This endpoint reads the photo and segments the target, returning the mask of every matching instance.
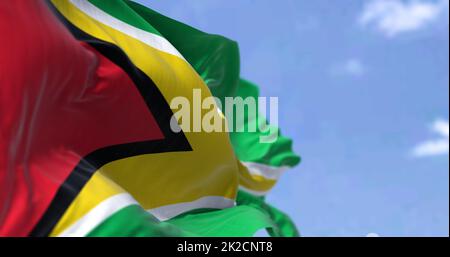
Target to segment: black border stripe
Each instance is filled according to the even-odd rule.
[[[170,126],[170,121],[173,115],[169,105],[155,83],[143,72],[133,64],[123,50],[116,46],[93,37],[82,31],[67,20],[53,5],[49,0],[47,0],[48,6],[59,19],[70,31],[77,40],[85,42],[125,71],[132,80],[143,98],[148,108],[153,115],[165,138],[161,140],[148,141],[126,144],[111,146],[96,150],[83,158],[60,187],[51,203],[42,217],[30,234],[30,236],[37,237],[41,237],[48,236],[73,201],[95,172],[108,163],[118,160],[134,156],[155,153],[171,152],[192,151],[191,147],[183,132],[177,133],[173,132]]]

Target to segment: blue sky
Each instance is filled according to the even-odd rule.
[[[365,236],[371,232],[383,236],[449,236],[449,156],[448,152],[449,88],[449,29],[448,0],[343,0],[337,1],[311,0],[184,0],[158,1],[140,0],[146,5],[166,15],[208,32],[224,35],[239,42],[242,61],[242,76],[260,85],[262,96],[278,96],[280,104],[280,123],[284,134],[294,138],[295,149],[303,158],[303,164],[286,173],[268,199],[272,204],[289,213],[305,236]]]

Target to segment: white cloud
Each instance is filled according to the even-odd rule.
[[[440,138],[435,139],[424,142],[415,147],[413,151],[413,155],[417,157],[422,157],[442,155],[449,155],[449,121],[438,120],[432,125],[431,130],[440,136]]]
[[[361,60],[356,58],[352,58],[347,60],[346,61],[334,66],[331,70],[332,75],[348,75],[358,77],[364,75],[366,71],[366,67],[365,66]]]
[[[401,33],[413,31],[421,29],[436,21],[442,14],[447,13],[448,15],[449,0],[371,0],[365,7],[363,12],[359,19],[360,24],[366,27],[367,26],[372,25],[381,32],[389,37],[393,37]]]

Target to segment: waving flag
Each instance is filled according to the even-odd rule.
[[[250,82],[240,78],[240,60],[238,44],[230,39],[217,35],[208,34],[169,18],[132,1],[126,1],[127,5],[131,8],[145,20],[150,23],[166,38],[174,45],[198,73],[209,87],[213,95],[217,97],[223,102],[225,97],[257,98],[259,96],[258,87]],[[235,152],[241,163],[241,168],[239,174],[239,180],[241,191],[237,203],[250,204],[260,209],[277,221],[278,235],[289,236],[296,236],[298,233],[289,218],[263,201],[263,197],[267,194],[281,176],[283,172],[297,165],[301,159],[292,151],[292,141],[279,133],[279,129],[270,125],[264,116],[259,115],[245,111],[243,127],[247,128],[252,125],[257,128],[267,126],[277,133],[276,141],[269,143],[260,141],[260,137],[268,134],[260,130],[253,132],[245,130],[230,133],[231,142]],[[231,123],[236,125],[236,120]],[[236,119],[236,115],[231,118]]]
[[[213,95],[222,97],[248,94],[248,84],[239,79],[238,47],[227,39],[206,34],[174,21],[130,1],[68,0],[54,0],[47,3],[40,1],[17,1],[0,5],[0,31],[11,38],[0,42],[0,111],[0,141],[0,235],[36,236],[250,236],[262,228],[270,228],[274,235],[296,235],[295,229],[286,216],[266,204],[261,197],[275,184],[281,170],[297,164],[299,158],[291,151],[290,141],[282,137],[272,144],[255,148],[254,141],[259,132],[243,134],[220,132],[173,132],[170,126],[173,113],[169,105],[173,98],[183,96],[193,102],[193,89],[201,89],[203,99]],[[239,192],[239,188],[256,195]]]

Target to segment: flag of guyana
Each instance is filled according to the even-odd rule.
[[[249,204],[236,204],[240,181],[247,175],[246,183],[262,191],[269,190],[276,181],[253,176],[236,155],[227,132],[174,132],[171,127],[172,111],[169,104],[173,98],[182,96],[192,101],[192,90],[200,88],[203,98],[212,96],[208,86],[196,70],[166,38],[146,20],[129,10],[128,1],[102,1],[68,0],[36,1],[19,0],[0,2],[0,124],[0,236],[244,236],[250,236],[262,228],[278,229],[276,222],[264,211]]]

